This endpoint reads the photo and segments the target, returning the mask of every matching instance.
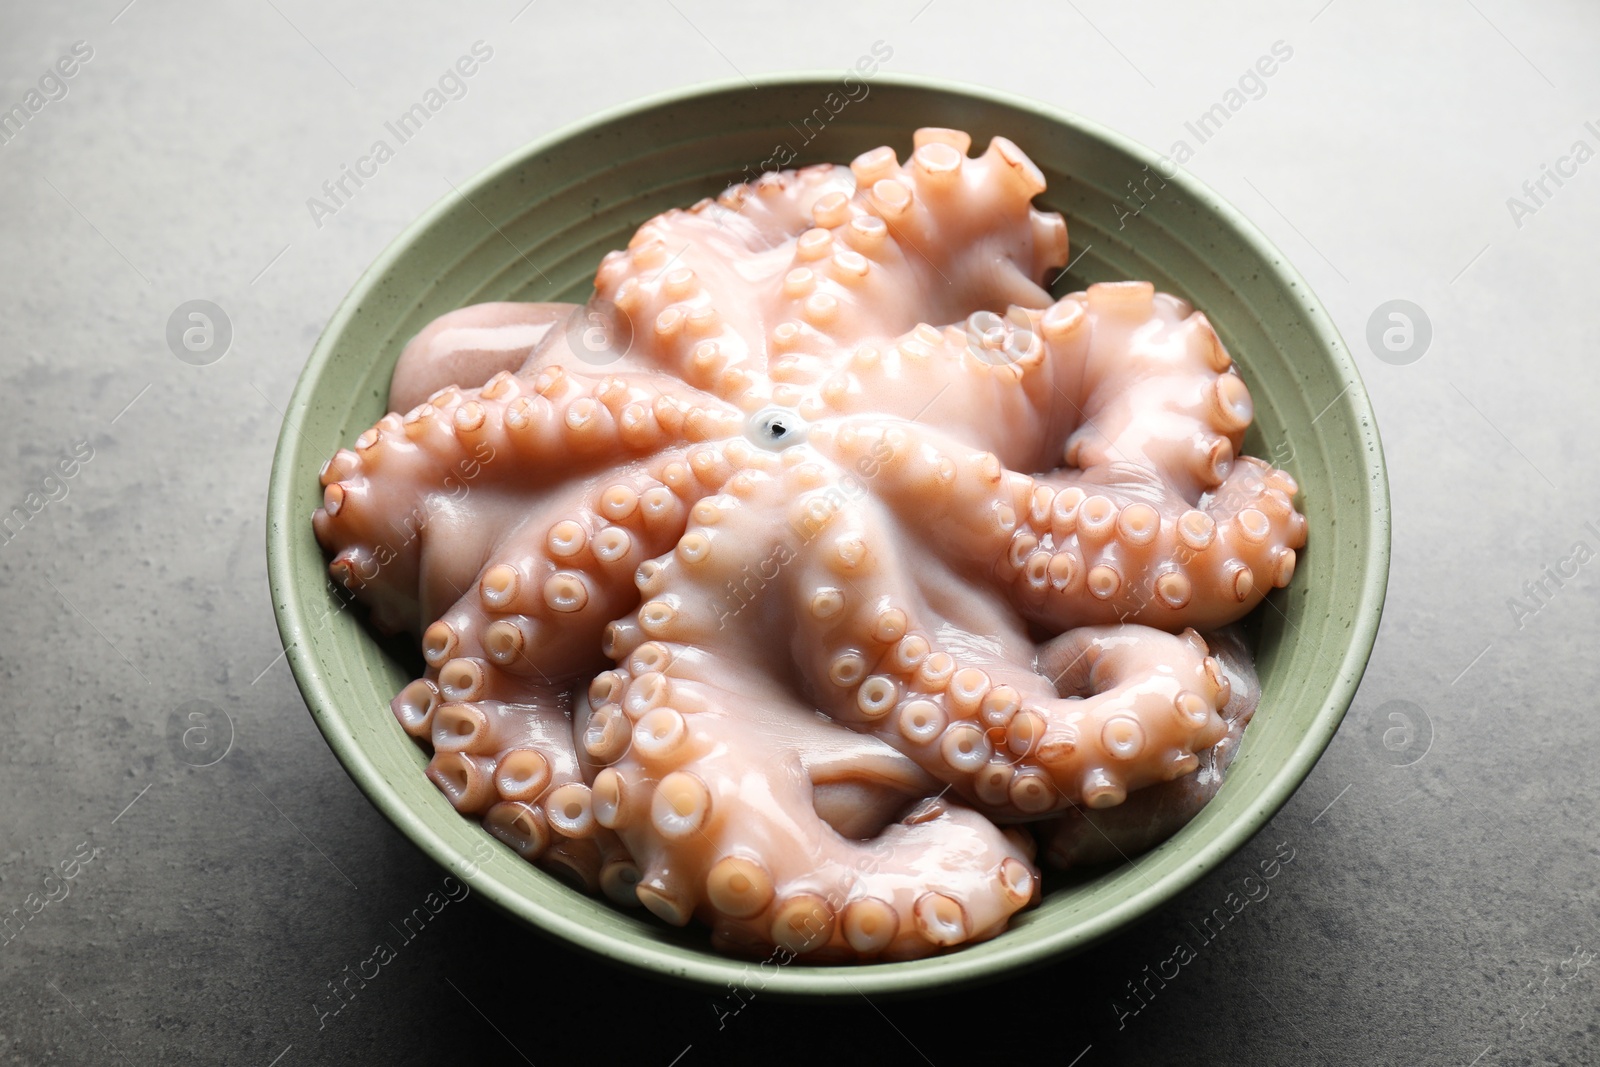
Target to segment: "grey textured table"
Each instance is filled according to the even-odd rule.
[[[96,0],[67,9],[11,3],[0,17],[0,108],[22,107],[0,142],[0,373],[5,401],[0,507],[25,509],[0,535],[6,770],[0,785],[0,1057],[7,1063],[243,1064],[623,1061],[666,1066],[818,1054],[836,1062],[967,1062],[977,1052],[1051,1063],[1588,1063],[1600,1058],[1594,692],[1600,501],[1590,429],[1597,400],[1593,236],[1600,213],[1599,11],[1581,3],[1297,1],[1198,12],[1185,5],[811,2],[778,15],[709,0],[640,3],[616,15],[546,1],[322,5],[300,0]],[[886,68],[986,83],[1085,113],[1166,152],[1187,141],[1190,169],[1254,217],[1308,277],[1350,340],[1379,413],[1393,484],[1394,566],[1382,635],[1351,715],[1303,789],[1241,854],[1142,926],[1072,960],[1007,984],[933,1000],[808,1007],[759,999],[719,1022],[714,996],[607,969],[525,931],[473,899],[451,905],[341,1008],[330,987],[439,881],[440,872],[368,806],[321,741],[281,657],[266,585],[262,509],[279,416],[319,328],[357,275],[402,226],[456,182],[536,135],[642,94],[739,72],[847,67],[876,40],[894,49]],[[494,50],[465,91],[331,215],[306,204],[478,40]],[[208,367],[182,363],[167,344],[168,316],[190,299],[214,300],[232,323],[231,351]],[[203,768],[179,758],[192,701],[225,710],[234,735],[225,759]],[[1213,941],[1196,937],[1199,923],[1282,844],[1294,859]],[[1367,344],[1369,318],[1395,298],[1420,306],[1432,329],[1381,360]],[[1292,53],[1268,80],[1240,80],[1278,42]],[[1179,940],[1199,945],[1174,978],[1155,981]],[[1188,126],[1221,102],[1228,118],[1201,143]]]

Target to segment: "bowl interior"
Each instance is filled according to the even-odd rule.
[[[969,130],[980,149],[993,134],[1010,136],[1038,163],[1050,186],[1038,202],[1067,216],[1074,260],[1052,288],[1059,295],[1101,280],[1141,278],[1187,298],[1210,317],[1250,386],[1257,410],[1245,450],[1289,470],[1300,483],[1310,533],[1295,579],[1256,613],[1263,701],[1224,788],[1196,819],[1165,844],[1113,870],[1048,882],[1045,900],[997,938],[944,957],[864,967],[762,967],[765,993],[806,995],[909,992],[995,977],[1088,945],[1160,906],[1238,848],[1276,812],[1320,755],[1349,705],[1376,631],[1388,569],[1388,493],[1375,424],[1355,368],[1327,314],[1278,252],[1221,198],[1144,148],[1079,118],[986,90],[880,75],[866,96],[829,75],[797,75],[710,85],[606,113],[529,146],[461,185],[400,236],[348,294],[317,343],[288,410],[273,470],[268,529],[270,576],[280,631],[305,699],[330,745],[363,791],[398,828],[442,864],[472,876],[476,890],[522,920],[604,956],[678,978],[715,983],[748,979],[752,965],[712,953],[699,929],[680,931],[579,894],[524,861],[455,811],[422,773],[426,757],[390,717],[388,700],[414,673],[394,648],[381,645],[330,583],[308,519],[320,500],[317,473],[323,461],[382,415],[390,374],[404,342],[443,311],[485,300],[585,300],[599,259],[653,214],[712,195],[774,163],[844,162],[881,143],[908,152],[913,128],[935,124]]]

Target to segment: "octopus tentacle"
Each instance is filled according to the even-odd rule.
[[[1008,547],[1009,539],[1030,508],[1033,479],[1009,471],[997,455],[968,446],[943,425],[938,429],[911,422],[899,423],[883,419],[852,418],[831,420],[814,428],[809,441],[848,475],[849,482],[864,486],[952,562],[987,574],[994,555]]]
[[[1226,680],[1227,700],[1220,714],[1228,728],[1226,735],[1213,746],[1197,752],[1197,769],[1171,781],[1152,785],[1129,795],[1124,804],[1103,810],[1071,808],[1039,828],[1049,864],[1063,868],[1122,860],[1152,848],[1186,825],[1217,792],[1260,700],[1260,686],[1250,653],[1235,627],[1205,635],[1205,639]],[[1060,645],[1041,652],[1040,666],[1047,671],[1064,659],[1072,646]]]
[[[993,935],[1037,893],[1037,876],[1029,859],[989,821],[954,803],[926,803],[861,840],[844,836],[819,815],[814,798],[815,783],[799,752],[774,742],[761,720],[781,713],[804,722],[809,710],[762,687],[738,685],[737,675],[718,684],[676,674],[674,660],[695,650],[672,641],[652,641],[634,649],[646,662],[618,667],[595,715],[624,716],[633,725],[628,749],[594,776],[593,807],[596,820],[619,835],[641,870],[637,897],[653,914],[677,926],[699,913],[720,945],[745,952],[779,946],[817,961],[845,958],[909,958]],[[765,716],[750,716],[752,705],[765,708]]]
[[[572,430],[575,401],[591,398],[595,408],[624,413],[636,391],[608,378],[585,390],[564,376],[541,374],[531,395],[517,388],[523,380],[500,374],[472,398],[448,389],[407,423],[388,415],[354,463],[336,459],[338,480],[316,524],[326,547],[337,548],[334,572],[348,571],[357,551],[392,569],[359,576],[363,594],[382,593],[385,579],[423,589],[423,614],[437,617],[423,633],[422,648],[430,670],[395,697],[393,712],[408,733],[432,742],[429,776],[459,811],[483,817],[486,828],[529,858],[542,857],[586,885],[607,868],[590,847],[571,843],[594,835],[568,717],[570,686],[600,666],[600,636],[609,621],[638,605],[634,576],[640,564],[676,544],[694,501],[718,489],[733,472],[716,446],[698,446],[663,454],[599,486],[551,484],[518,464],[514,476],[488,467],[498,455],[529,446],[533,419],[518,421],[518,400],[534,395],[566,402],[564,425]],[[500,490],[471,500],[466,492],[420,510],[398,553],[369,535],[370,517],[350,505],[366,494],[442,493],[452,475]],[[506,523],[532,495],[554,505],[560,518]],[[716,410],[667,406],[680,437]],[[531,445],[547,457],[557,445],[581,449],[586,442],[571,434]],[[441,612],[427,607],[430,590],[449,589],[453,606]],[[372,456],[380,440],[397,437],[394,449]],[[462,581],[463,567],[476,559],[478,573]]]
[[[573,518],[526,524],[499,544],[469,592],[426,629],[421,643],[429,674],[403,689],[393,704],[394,713],[408,733],[430,741],[434,752],[427,774],[461,812],[481,816],[487,829],[531,860],[564,839],[591,837],[593,824],[580,810],[568,815],[568,807],[588,793],[573,745],[569,716],[571,686],[600,666],[599,638],[608,620],[638,604],[631,576],[642,561],[673,542],[688,514],[682,499],[658,480],[637,474],[575,498],[585,506],[571,513],[587,520],[583,527]],[[562,849],[569,875],[587,851]],[[690,493],[686,464],[667,463],[684,471],[676,481]]]
[[[889,148],[874,149],[844,168],[818,166],[732,188],[718,204],[665,213],[639,229],[628,251],[608,257],[596,275],[596,293],[627,317],[637,344],[683,376],[714,374],[706,387],[726,399],[736,399],[753,384],[741,363],[766,371],[752,338],[765,338],[772,361],[893,336],[915,324],[920,314],[960,316],[974,308],[1045,307],[1050,299],[1039,283],[1046,271],[1066,263],[1066,227],[1060,215],[1034,210],[1030,199],[1044,187],[1040,172],[1012,142],[997,137],[977,159],[964,155],[971,140],[956,130],[918,130],[912,156],[903,167]],[[775,287],[770,303],[752,303],[745,297],[754,282]]]
[[[1149,282],[1118,282],[1094,285],[1085,293],[1070,294],[1049,311],[1052,318],[1068,320],[1069,326],[1052,347],[1069,358],[1082,377],[1062,384],[1082,414],[1082,421],[1066,443],[1064,455],[1069,465],[1085,470],[1113,462],[1136,464],[1157,472],[1181,497],[1191,501],[1223,480],[1254,416],[1249,391],[1205,316],[1177,297],[1155,291]]]
[[[637,638],[748,649],[751,660],[760,660],[761,620],[804,590],[810,597],[793,626],[796,663],[818,705],[837,720],[880,738],[990,811],[1010,817],[1036,816],[1081,800],[1097,807],[1120,802],[1128,791],[1193,769],[1193,753],[1214,743],[1226,728],[1215,714],[1222,700],[1219,676],[1199,639],[1148,632],[1136,646],[1093,631],[1074,631],[1092,663],[1102,660],[1093,696],[1070,701],[1019,652],[1033,649],[997,600],[981,618],[982,593],[951,598],[937,575],[919,581],[892,555],[874,550],[901,537],[866,505],[849,502],[817,463],[801,462],[761,485],[746,506],[721,509],[716,498],[701,502],[674,556],[656,565],[638,615]],[[722,589],[753,573],[759,581],[744,609],[756,616],[732,634],[723,633],[730,608]],[[755,503],[790,499],[788,525],[774,532]],[[681,728],[677,712],[663,712],[658,725],[675,735]]]
[[[1006,470],[993,453],[975,451],[920,425],[878,422],[818,428],[812,435],[818,447],[865,484],[948,560],[1005,582],[1017,607],[1028,619],[1054,629],[1127,621],[1164,629],[1215,628],[1242,617],[1274,587],[1286,585],[1294,573],[1295,549],[1305,544],[1305,523],[1290,502],[1293,478],[1247,456],[1235,461],[1223,483],[1192,506],[1138,468],[1112,467],[1081,474],[1058,472],[1036,478]]]
[[[825,760],[809,762],[800,753],[818,748],[814,734],[844,729],[820,723],[809,708],[769,680],[760,666],[771,653],[761,636],[762,620],[783,612],[782,584],[769,569],[794,537],[761,517],[815,475],[800,463],[775,471],[748,468],[729,480],[726,493],[700,501],[675,552],[641,568],[642,605],[632,618],[613,624],[609,647],[619,666],[596,679],[587,696],[594,709],[581,730],[580,750],[596,767],[593,792],[597,822],[618,832],[643,872],[638,895],[648,910],[679,925],[699,911],[727,946],[778,945],[822,959],[838,956],[910,956],[993,934],[1032,897],[1036,884],[1032,866],[993,824],[955,804],[917,811],[906,823],[850,825],[865,841],[849,838],[819,809],[818,785],[838,786]],[[889,747],[839,739],[861,757],[850,773],[883,817],[903,808],[925,778]],[[724,652],[714,663],[701,650],[721,639]],[[756,617],[729,628],[728,616],[748,610]],[[750,591],[749,602],[729,603],[729,589]],[[748,665],[729,672],[730,659]]]
[[[1148,283],[1105,283],[1066,297],[1043,311],[1015,306],[1005,312],[977,311],[958,324],[937,328],[924,323],[871,353],[857,351],[822,389],[832,414],[882,413],[877,406],[887,401],[891,414],[920,415],[971,446],[993,449],[1007,467],[1027,471],[1049,470],[1065,464],[1084,470],[1114,466],[1146,470],[1190,503],[1224,479],[1254,413],[1249,394],[1207,319],[1174,296],[1155,293]],[[910,394],[901,403],[894,391]]]
[[[563,816],[563,794],[586,789],[567,722],[566,693],[550,686],[537,693],[513,684],[482,657],[463,654],[405,687],[392,703],[393,713],[410,735],[430,741],[433,751],[426,774],[459,812],[480,817],[486,829],[529,860],[538,860],[565,838],[589,837],[592,828]],[[455,650],[465,653],[480,651],[469,647]]]
[[[746,341],[766,334],[759,308],[747,297],[752,279],[776,279],[789,255],[787,245],[807,226],[812,203],[829,192],[852,187],[848,169],[826,165],[793,172],[771,172],[751,183],[730,188],[716,201],[704,201],[689,210],[671,210],[639,228],[627,250],[608,253],[595,275],[597,310],[609,320],[608,333],[634,338],[631,355],[654,366],[666,368],[726,398],[737,397],[752,379],[740,366],[749,361],[757,372],[764,371],[762,353]]]
[[[721,486],[733,472],[719,449],[702,446],[660,467],[660,480],[639,474],[575,497],[584,505],[554,523],[528,522],[499,544],[472,589],[423,633],[423,651],[430,673],[402,691],[393,704],[395,715],[410,734],[432,741],[428,775],[462,813],[481,816],[486,828],[520,853],[591,889],[598,884],[613,898],[627,900],[638,875],[618,843],[609,859],[581,843],[596,835],[589,788],[577,757],[569,714],[571,686],[599,667],[600,635],[611,620],[638,605],[634,581],[639,566],[676,542],[688,518],[689,504]]]
[[[594,821],[590,791],[574,745],[565,689],[557,697],[514,691],[502,682],[492,695],[516,697],[519,702],[489,698],[493,673],[483,662],[457,659],[435,674],[437,679],[414,682],[396,699],[396,715],[414,736],[421,736],[403,706],[412,693],[454,689],[475,669],[488,676],[478,691],[451,693],[479,699],[436,704],[428,735],[435,751],[427,769],[428,776],[462,814],[478,815],[487,831],[527,858],[588,892],[600,887],[610,899],[625,905],[638,904],[632,890],[639,874],[621,841]]]
[[[1243,616],[1272,589],[1288,584],[1305,537],[1305,519],[1293,507],[1293,477],[1249,457],[1233,458],[1252,415],[1249,395],[1207,322],[1176,298],[1155,294],[1147,283],[1115,283],[1064,299],[1043,313],[1013,308],[1010,318],[992,320],[993,344],[1017,357],[997,368],[984,367],[955,329],[910,340],[949,370],[960,363],[961,384],[951,404],[937,411],[943,434],[919,427],[887,428],[879,418],[816,433],[819,447],[849,458],[887,499],[917,514],[950,518],[933,535],[960,557],[992,560],[1028,619],[1055,629],[1121,620],[1169,629],[1218,627]],[[966,437],[1014,442],[1056,442],[1068,463],[1084,466],[1029,476],[1011,472],[996,454],[967,450],[949,439]],[[1049,429],[1051,393],[1071,399],[1076,418]],[[996,388],[999,376],[1021,388]],[[1048,379],[1049,389],[1027,386]]]
[[[1290,503],[1291,479],[1258,460],[1242,456],[1219,487],[1190,508],[1168,496],[1152,504],[1146,481],[1096,484],[1086,478],[1058,490],[1047,483],[1049,506],[1031,510],[1026,525],[1013,534],[1000,564],[1009,575],[1013,602],[1028,619],[1051,629],[1124,621],[1171,630],[1182,628],[1211,629],[1236,621],[1262,601],[1271,588],[1286,586],[1294,572],[1297,548],[1305,544],[1304,521]],[[1034,519],[1047,512],[1048,522]]]
[[[766,172],[749,182],[732,185],[715,198],[715,208],[708,200],[696,205],[689,211],[709,213],[717,220],[725,219],[723,211],[733,213],[748,230],[747,246],[755,251],[781,243],[809,225],[817,202],[837,192],[851,193],[854,187],[854,178],[848,167],[825,163],[787,171]]]
[[[434,320],[406,344],[397,362],[390,384],[389,411],[401,413],[411,410],[439,390],[452,386],[465,389],[480,387],[496,373],[517,371],[551,330],[571,317],[575,304],[493,302],[457,309]]]
[[[616,452],[641,457],[695,440],[726,436],[742,423],[730,408],[698,394],[624,376],[580,377],[555,366],[525,378],[501,372],[478,390],[443,389],[402,417],[390,413],[357,439],[354,450],[341,450],[323,468],[324,503],[313,515],[313,527],[322,546],[333,555],[329,574],[373,603],[375,623],[388,629],[417,628],[458,597],[505,528],[520,521],[518,509],[527,497],[615,459]]]
[[[887,146],[865,153],[850,164],[858,185],[857,201],[867,214],[882,219],[889,231],[886,238],[912,250],[907,261],[918,276],[922,312],[936,321],[950,321],[980,307],[1003,311],[1010,303],[1043,308],[1050,300],[1039,284],[1045,273],[1066,263],[1067,235],[1064,221],[1058,214],[1039,212],[1030,205],[1033,197],[1044,190],[1044,177],[1021,149],[1004,137],[994,137],[981,157],[969,158],[970,137],[959,131],[925,128],[914,134],[914,151],[904,166]]]
[[[1192,630],[1179,637],[1140,628],[1074,630],[1046,646],[1037,671],[1022,650],[1032,643],[996,609],[985,611],[981,596],[949,597],[944,575],[911,575],[893,555],[874,552],[870,546],[894,540],[897,534],[863,506],[841,509],[818,532],[812,549],[802,549],[794,578],[796,587],[813,591],[809,612],[802,614],[795,641],[802,671],[820,706],[836,719],[884,739],[995,818],[1032,818],[1080,802],[1096,808],[1120,804],[1129,791],[1193,771],[1196,753],[1214,744],[1227,728],[1215,713],[1227,699],[1216,663]]]
[[[1066,227],[1060,215],[1033,210],[1030,198],[1044,187],[1042,176],[1021,151],[1006,138],[995,138],[981,157],[968,158],[969,137],[961,132],[928,128],[917,132],[914,151],[903,167],[887,146],[865,153],[850,165],[858,187],[853,197],[836,191],[814,202],[813,227],[797,238],[792,261],[768,318],[778,322],[771,339],[775,351],[801,350],[821,353],[884,340],[918,323],[917,315],[961,315],[975,307],[1046,306],[1050,299],[1039,283],[1047,271],[1066,263]]]
[[[694,502],[717,488],[719,471],[709,470],[710,485],[693,476],[692,460],[700,454],[692,451],[658,466],[616,474],[610,484],[570,492],[551,500],[554,521],[547,515],[520,525],[486,557],[470,596],[465,596],[424,633],[424,655],[460,634],[476,633],[484,655],[506,674],[568,684],[588,676],[602,664],[600,639],[608,623],[638,606],[635,574],[643,563],[671,548],[681,535]]]
[[[393,706],[398,719],[415,735],[431,737],[438,762],[446,754],[435,780],[461,811],[481,814],[491,801],[498,753],[535,744],[547,750],[562,736],[564,751],[548,759],[546,783],[555,789],[577,781],[566,715],[569,689],[599,668],[602,633],[638,605],[637,576],[648,561],[679,542],[692,503],[717,490],[735,474],[725,455],[740,449],[700,446],[660,467],[659,479],[640,474],[568,497],[577,507],[552,524],[543,518],[524,523],[494,547],[471,589],[424,631],[421,647],[431,675],[404,690]],[[541,796],[518,786],[501,799],[527,803]],[[561,830],[559,816],[547,816]]]

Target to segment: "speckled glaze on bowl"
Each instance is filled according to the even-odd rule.
[[[1258,832],[1309,773],[1349,707],[1375,638],[1386,585],[1390,539],[1387,482],[1373,413],[1354,364],[1327,313],[1278,251],[1230,205],[1185,172],[1174,173],[1133,218],[1126,185],[1157,169],[1157,154],[1102,127],[1035,102],[975,87],[882,74],[822,128],[801,125],[840,85],[839,74],[795,74],[718,83],[654,97],[560,130],[500,160],[432,207],[389,246],[341,303],[311,354],[289,407],[276,452],[268,505],[268,563],[277,621],[295,676],[321,732],[356,783],[393,824],[440,864],[472,874],[475,890],[523,922],[600,956],[681,980],[714,984],[750,980],[755,967],[711,952],[702,929],[679,930],[579,893],[525,862],[451,807],[423,774],[425,756],[392,719],[388,700],[414,674],[365,628],[357,611],[339,611],[309,519],[320,498],[319,465],[382,415],[390,374],[405,340],[442,312],[483,300],[585,300],[602,253],[625,244],[638,224],[669,207],[688,205],[760,170],[781,144],[796,151],[795,163],[844,162],[880,143],[908,153],[914,127],[933,124],[969,130],[979,148],[1001,133],[1023,146],[1049,180],[1038,205],[1066,215],[1075,261],[1052,288],[1059,295],[1101,280],[1140,278],[1191,300],[1209,316],[1250,385],[1257,413],[1245,450],[1284,467],[1300,482],[1310,538],[1290,588],[1275,591],[1256,615],[1264,698],[1225,786],[1199,816],[1168,842],[1127,864],[1090,877],[1047,880],[1044,902],[991,941],[920,961],[856,966],[767,966],[756,979],[768,995],[906,994],[1003,977],[1083,948],[1140,919],[1201,878]]]

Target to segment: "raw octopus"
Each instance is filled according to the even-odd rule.
[[[909,959],[994,936],[1041,894],[1035,841],[1060,865],[1123,858],[1170,835],[1214,793],[1258,695],[1247,649],[1229,627],[1291,578],[1307,531],[1291,476],[1239,451],[1254,414],[1250,393],[1204,314],[1141,281],[1099,283],[1055,301],[1043,286],[1069,261],[1064,218],[1032,207],[1044,176],[1015,144],[999,136],[975,159],[964,132],[921,128],[906,163],[884,146],[843,165],[774,172],[643,224],[627,248],[603,258],[588,305],[485,304],[444,315],[406,346],[392,380],[391,411],[325,465],[314,527],[335,578],[368,604],[378,629],[419,633],[426,672],[393,699],[399,725],[433,750],[426,772],[454,806],[530,861],[676,925],[704,921],[717,948],[742,954],[784,950],[815,962]]]

